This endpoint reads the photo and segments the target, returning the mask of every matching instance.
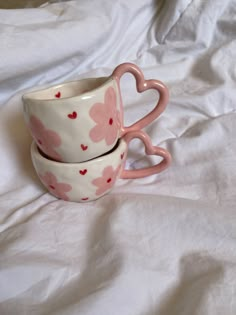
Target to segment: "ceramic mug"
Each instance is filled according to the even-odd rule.
[[[157,80],[145,80],[142,72],[136,65],[129,63],[125,63],[120,65],[115,69],[110,77],[104,77],[74,81],[55,86],[23,95],[23,100],[24,116],[32,136],[39,147],[45,154],[55,160],[63,162],[83,162],[99,156],[109,151],[114,147],[118,140],[128,132],[142,129],[149,124],[163,112],[168,102],[168,90],[164,84]],[[139,93],[153,88],[159,92],[159,99],[154,109],[144,117],[129,127],[124,127],[123,122],[123,108],[120,87],[120,77],[127,72],[132,73],[136,80],[136,86]]]
[[[165,149],[158,147],[152,146],[150,139],[147,134],[142,131],[134,131],[126,134],[123,138],[119,139],[114,149],[110,152],[104,155],[88,161],[80,163],[64,163],[55,161],[48,158],[42,153],[35,142],[32,143],[31,152],[32,161],[37,174],[44,185],[48,189],[50,193],[58,198],[63,199],[68,201],[81,202],[89,201],[97,199],[109,192],[113,187],[118,178],[129,179],[139,178],[159,173],[168,167],[171,162],[171,156]],[[129,143],[133,138],[138,138],[144,143],[146,155],[156,155],[164,158],[156,165],[136,170],[125,170],[124,167]]]

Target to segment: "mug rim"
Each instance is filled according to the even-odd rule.
[[[111,81],[115,80],[115,78],[111,75],[109,76],[105,76],[90,78],[86,78],[77,80],[73,80],[62,83],[61,84],[53,85],[36,90],[27,92],[22,95],[22,100],[24,101],[29,100],[33,101],[46,102],[58,102],[58,101],[71,99],[78,98],[82,98],[84,95],[89,94],[96,91],[102,87],[103,87],[108,83]],[[55,98],[47,99],[36,99],[29,96],[33,94],[43,92],[47,90],[60,88],[67,85],[80,82],[81,81],[95,80],[99,79],[104,79],[104,82],[100,85],[99,86],[92,89],[87,92],[81,93],[83,94],[73,96],[60,98],[59,99]]]
[[[119,138],[116,143],[114,147],[111,150],[104,154],[86,161],[80,162],[63,162],[52,160],[51,159],[46,157],[41,154],[37,145],[35,141],[32,142],[30,152],[31,150],[31,156],[36,158],[45,165],[52,166],[67,167],[74,167],[78,166],[83,167],[83,165],[89,166],[90,165],[98,162],[102,162],[102,161],[112,157],[113,155],[117,154],[123,143],[127,145],[126,141],[122,138]]]

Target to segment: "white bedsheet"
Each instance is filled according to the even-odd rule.
[[[180,0],[84,1],[80,0],[45,5],[40,8],[0,11],[0,143],[2,151],[0,158],[0,315],[75,315],[79,314],[88,315],[236,315],[236,102],[236,0]],[[113,192],[95,202],[79,204],[58,200],[46,192],[36,176],[31,163],[29,151],[31,138],[23,122],[21,96],[25,91],[60,82],[92,76],[110,75],[115,66],[126,61],[133,62],[140,66],[148,79],[152,78],[161,80],[170,88],[170,101],[164,114],[145,129],[150,135],[154,144],[167,148],[173,156],[172,167],[159,175],[137,180],[119,180]],[[125,75],[122,80],[122,93],[125,105],[125,121],[127,125],[133,122],[153,108],[156,97],[154,91],[136,95],[134,80],[131,75]],[[143,147],[136,139],[131,145],[127,167],[136,168],[155,162],[155,158],[143,158]]]

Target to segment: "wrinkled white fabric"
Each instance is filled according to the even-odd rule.
[[[236,68],[235,64],[236,38],[236,0],[180,0],[84,1],[80,0],[48,4],[36,9],[0,10],[0,143],[2,150],[0,158],[0,315],[42,315],[92,315],[96,314],[129,315],[236,315],[236,133]],[[21,96],[26,91],[70,80],[111,74],[115,66],[126,61],[133,62],[140,66],[146,77],[162,80],[170,89],[170,99],[167,110],[146,129],[155,145],[166,147],[174,158],[170,168],[161,174],[138,180],[119,180],[110,194],[94,202],[79,204],[58,200],[45,191],[34,172],[29,153],[31,138],[23,121]],[[130,74],[122,78],[122,94],[125,107],[125,124],[129,125],[152,109],[157,95],[151,91],[138,95],[135,90],[135,82]],[[130,146],[127,168],[138,168],[158,161],[153,157],[144,157],[142,144],[135,139]]]

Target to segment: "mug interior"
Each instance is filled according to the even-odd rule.
[[[46,100],[63,99],[70,98],[82,95],[82,94],[90,92],[98,88],[102,85],[107,82],[109,78],[107,77],[102,77],[98,78],[94,78],[84,79],[76,81],[72,81],[44,89],[28,93],[23,96],[23,98],[30,98],[38,100]]]
[[[34,150],[36,154],[37,152],[40,157],[40,159],[44,159],[42,160],[47,161],[50,163],[54,163],[66,165],[81,164],[91,163],[95,160],[99,158],[109,157],[114,153],[115,155],[116,150],[120,147],[122,139],[118,139],[114,147],[109,151],[101,155],[83,162],[73,163],[60,162],[53,159],[47,155],[39,148],[35,142],[34,143]]]

